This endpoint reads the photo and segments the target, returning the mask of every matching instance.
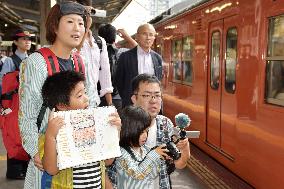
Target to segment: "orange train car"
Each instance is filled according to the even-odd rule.
[[[164,59],[163,96],[165,114],[173,119],[178,112],[185,112],[191,117],[192,123],[189,129],[201,131],[200,138],[190,140],[196,145],[247,182],[255,188],[283,188],[284,182],[284,53],[284,0],[214,0],[208,1],[204,0],[197,4],[167,17],[161,15],[152,20],[157,32],[155,47]]]

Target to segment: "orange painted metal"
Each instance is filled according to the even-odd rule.
[[[250,184],[256,188],[283,188],[284,182],[284,107],[267,104],[264,99],[265,91],[265,76],[268,36],[268,21],[270,17],[284,14],[284,4],[282,0],[212,0],[192,9],[160,22],[155,25],[158,34],[156,44],[162,46],[161,52],[165,63],[164,68],[163,88],[164,94],[164,110],[166,115],[173,119],[176,114],[180,112],[186,113],[192,118],[192,123],[189,129],[201,131],[200,139],[190,139],[195,144]],[[173,77],[174,69],[172,59],[172,40],[194,35],[194,50],[192,59],[193,75],[192,85],[188,85],[181,82],[174,82]],[[238,30],[236,75],[236,89],[234,93],[229,93],[224,89],[225,75],[225,60],[226,30],[234,25]],[[210,86],[210,57],[211,33],[218,28],[221,32],[220,76],[219,80],[220,84],[218,91],[213,91]]]

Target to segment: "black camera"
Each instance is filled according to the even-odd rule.
[[[166,143],[166,147],[165,148],[170,152],[166,152],[168,153],[166,154],[172,158],[174,159],[172,160],[177,160],[181,157],[181,153],[179,149],[178,149],[173,141],[170,141]]]

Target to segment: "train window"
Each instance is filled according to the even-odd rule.
[[[211,40],[211,49],[210,66],[210,84],[212,89],[218,89],[219,85],[220,71],[220,45],[221,35],[219,31],[215,31],[217,32],[213,32]]]
[[[269,26],[268,47],[267,54],[268,54],[267,58],[266,75],[266,93],[265,97],[267,102],[273,104],[284,106],[284,39],[284,15],[280,15],[282,16],[273,17],[269,19]]]
[[[172,46],[172,53],[173,69],[173,77],[174,81],[178,81],[181,82],[182,72],[182,63],[181,59],[182,51],[182,40],[174,40]]]
[[[192,83],[193,74],[192,71],[193,71],[192,66],[192,59],[194,47],[193,48],[194,43],[193,36],[188,36],[183,38],[183,51],[182,55],[183,65],[183,83],[191,85]]]
[[[278,16],[276,17],[270,18],[269,23],[269,36],[268,53],[268,57],[283,56],[284,56],[284,39],[283,41],[284,33],[284,15],[280,16]]]
[[[228,29],[226,37],[226,54],[225,73],[225,87],[226,91],[230,93],[234,93],[236,88],[236,72],[237,54],[237,29],[235,28],[232,28]]]

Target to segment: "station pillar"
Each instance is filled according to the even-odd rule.
[[[48,44],[46,40],[46,36],[45,23],[49,12],[51,8],[51,0],[40,0],[40,16],[41,14],[40,19],[40,44],[41,46],[46,45]]]

